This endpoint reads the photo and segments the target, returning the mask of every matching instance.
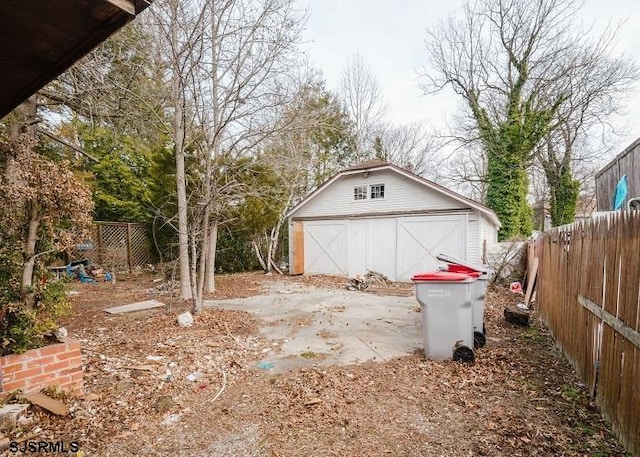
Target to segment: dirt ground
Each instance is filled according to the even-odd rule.
[[[86,395],[82,398],[62,398],[72,409],[69,417],[53,417],[42,411],[31,411],[27,423],[4,433],[12,440],[78,441],[83,456],[275,456],[625,456],[625,452],[614,439],[575,374],[554,347],[547,331],[535,320],[530,328],[517,328],[503,322],[503,308],[519,299],[506,290],[492,289],[487,296],[486,321],[489,344],[478,352],[473,366],[426,360],[420,352],[384,362],[369,362],[358,365],[301,368],[278,375],[256,367],[265,352],[277,350],[277,344],[258,337],[259,322],[247,312],[208,309],[197,315],[193,327],[178,327],[175,316],[188,305],[177,305],[170,289],[159,275],[149,274],[96,285],[69,283],[75,314],[63,323],[83,349]],[[229,298],[259,295],[269,283],[289,281],[316,287],[344,287],[345,279],[326,277],[285,277],[248,273],[217,277],[217,293],[209,298]],[[168,308],[124,315],[109,315],[103,311],[105,307],[154,298],[168,304]],[[395,284],[391,294],[412,286]]]

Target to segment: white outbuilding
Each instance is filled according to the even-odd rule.
[[[497,242],[497,236],[501,223],[491,209],[407,170],[378,160],[374,160],[353,166],[338,173],[320,186],[292,209],[288,214],[289,228],[289,264],[291,274],[325,274],[351,277],[376,271],[395,281],[408,281],[415,273],[434,270],[441,265],[435,256],[442,253],[474,263],[480,263],[485,245]]]

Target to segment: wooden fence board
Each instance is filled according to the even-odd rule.
[[[638,297],[640,289],[640,212],[623,212],[612,217],[589,221],[571,226],[551,230],[538,241],[535,252],[542,253],[539,264],[538,303],[540,314],[549,327],[557,343],[582,377],[614,432],[633,455],[640,455],[640,389],[637,384],[640,379],[640,302]]]

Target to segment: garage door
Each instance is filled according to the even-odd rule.
[[[394,280],[396,274],[396,242],[397,218],[372,218],[370,219],[352,219],[347,221],[348,241],[348,250],[347,255],[349,276],[363,275],[370,271],[379,272]]]
[[[331,274],[343,276],[348,276],[347,259],[347,233],[345,221],[304,221],[304,249],[305,253],[304,257],[305,273],[316,274]]]
[[[417,272],[435,270],[440,264],[434,257],[440,253],[445,253],[462,259],[466,258],[466,229],[467,220],[465,215],[449,215],[359,219],[328,221],[304,221],[304,272],[311,274],[330,274],[352,277],[356,275],[362,275],[371,270],[385,274],[389,279],[407,281]]]
[[[397,263],[398,280],[408,280],[417,272],[434,270],[440,265],[435,256],[440,253],[445,253],[462,259],[466,259],[466,215],[443,215],[441,216],[429,216],[398,218],[397,250],[398,248]]]

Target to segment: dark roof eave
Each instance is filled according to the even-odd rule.
[[[0,50],[0,62],[5,71],[0,74],[0,119],[70,67],[81,58],[134,18],[151,3],[145,0],[44,0],[38,1],[38,8],[34,8],[32,3],[21,0],[4,0],[0,26],[5,42],[14,43]]]

